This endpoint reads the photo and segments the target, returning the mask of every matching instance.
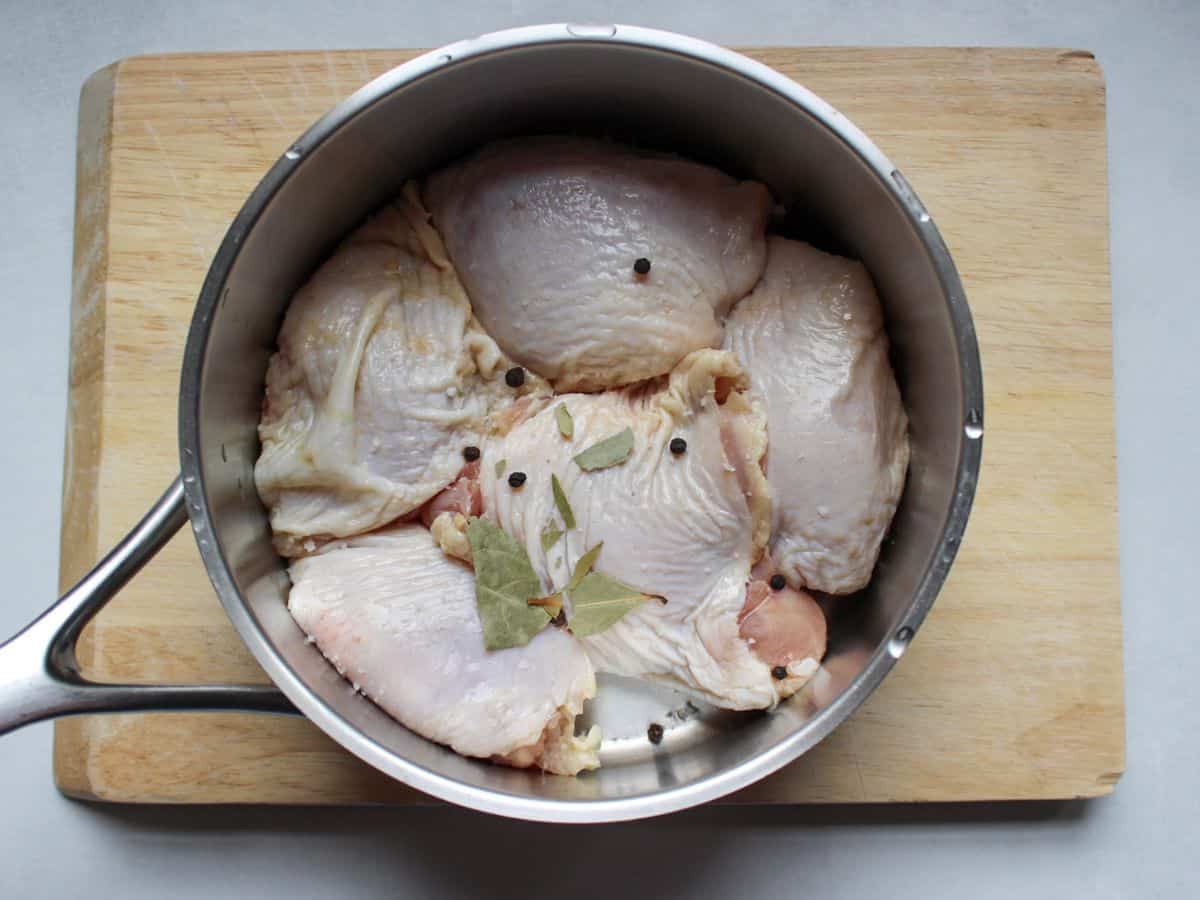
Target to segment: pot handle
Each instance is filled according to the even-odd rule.
[[[82,678],[76,656],[76,641],[87,622],[147,563],[188,520],[182,482],[178,477],[131,532],[78,583],[28,627],[0,647],[0,734],[46,719],[72,714],[150,710],[229,710],[296,713],[294,708],[274,686],[187,684],[176,685],[99,683]]]

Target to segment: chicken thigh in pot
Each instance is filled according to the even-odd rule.
[[[720,346],[724,316],[731,304],[751,289],[763,271],[769,195],[764,187],[678,157],[647,153],[605,141],[550,136],[499,142],[430,177],[423,193],[482,324],[507,354],[554,383],[557,391],[609,389],[666,373],[691,350]]]
[[[508,361],[474,318],[466,296],[412,189],[352,234],[294,297],[279,335],[279,348],[270,361],[260,431],[263,449],[255,469],[256,486],[270,514],[277,550],[289,557],[312,551],[322,541],[363,533],[412,512],[445,487],[463,465],[462,447],[476,442],[521,394],[535,394],[546,387],[531,376],[516,393],[503,382]]]
[[[729,709],[765,709],[799,688],[815,670],[825,647],[825,625],[822,616],[793,610],[817,610],[810,596],[793,590],[764,604],[764,573],[751,574],[769,537],[771,498],[760,464],[766,448],[766,422],[743,393],[748,381],[736,359],[726,351],[704,350],[689,354],[663,382],[596,394],[566,394],[506,435],[486,443],[480,474],[482,513],[522,544],[548,591],[564,591],[581,557],[599,545],[593,567],[652,597],[605,630],[582,640],[598,671],[654,679]],[[573,459],[590,446],[627,429],[632,437],[626,461],[597,471],[583,470]],[[557,477],[575,525],[566,528],[551,480]],[[775,638],[772,657],[755,652],[759,640],[765,653],[772,621],[790,626]],[[559,407],[567,410],[573,422],[572,437],[563,436],[556,420]],[[526,475],[517,489],[499,471]],[[561,529],[563,537],[549,544],[543,539],[548,529]],[[570,590],[565,598],[568,624],[572,619]],[[787,671],[781,679],[773,670],[781,666]]]
[[[771,445],[767,471],[776,499],[771,555],[792,585],[835,594],[852,593],[867,585],[903,489],[909,461],[907,419],[889,359],[881,308],[869,274],[860,263],[820,251],[807,244],[772,236],[769,241],[767,271],[752,293],[737,304],[727,320],[725,346],[739,356],[750,374],[753,396],[762,402],[770,425]]]
[[[434,544],[428,531],[420,525],[406,524],[326,546],[320,552],[292,563],[289,611],[331,663],[382,708],[419,733],[464,754],[568,775],[595,766],[599,733],[576,738],[573,722],[596,689],[594,673],[579,642],[563,629],[545,629],[524,647],[485,651],[475,600],[475,579],[467,566],[446,557]]]

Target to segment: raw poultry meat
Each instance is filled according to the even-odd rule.
[[[264,449],[254,472],[259,493],[269,510],[277,547],[286,557],[312,551],[323,540],[363,533],[413,511],[453,480],[463,465],[463,446],[477,443],[519,395],[545,392],[545,385],[532,376],[517,390],[505,384],[503,376],[509,363],[474,319],[466,296],[412,188],[350,236],[294,297],[279,335],[279,350],[270,361],[260,434]]]
[[[423,193],[482,325],[508,355],[554,383],[557,390],[599,390],[666,373],[690,351],[721,344],[721,322],[730,305],[752,288],[763,270],[769,194],[761,184],[736,180],[719,171],[676,157],[638,152],[614,143],[581,138],[541,137],[499,142],[429,177]],[[634,270],[638,259],[650,268],[642,274]]]
[[[763,402],[769,427],[768,479],[775,492],[775,518],[771,544],[772,557],[792,585],[837,594],[850,593],[867,585],[904,486],[909,456],[907,419],[888,355],[888,340],[877,295],[866,269],[858,262],[821,252],[806,244],[771,236],[765,275],[751,294],[735,306],[726,323],[725,346],[737,354],[750,375],[752,394]]]
[[[750,574],[768,539],[771,503],[760,465],[766,438],[764,421],[741,393],[746,378],[732,353],[704,349],[691,354],[663,381],[600,394],[567,394],[483,448],[479,478],[482,512],[522,544],[548,592],[563,590],[579,557],[603,541],[595,569],[667,602],[646,602],[608,629],[582,640],[598,671],[651,678],[684,689],[721,706],[738,709],[765,708],[798,689],[815,670],[825,643],[824,621],[811,598],[797,590],[775,595],[766,605],[762,580]],[[633,432],[633,449],[627,462],[597,471],[583,471],[572,458],[594,443],[626,428]],[[553,546],[543,546],[543,533],[548,525],[564,526],[551,488],[551,475],[558,477],[576,523]],[[573,438],[562,435],[555,412],[561,403],[573,419]],[[784,626],[764,659],[754,644],[774,628]],[[507,479],[516,471],[526,476],[516,489]],[[672,439],[687,442],[684,452],[671,452]],[[462,543],[442,541],[450,553]]]
[[[425,179],[426,212],[415,186],[352,235],[293,299],[268,372],[256,479],[281,553],[292,557],[290,612],[331,662],[382,708],[414,731],[466,755],[569,775],[598,765],[599,730],[575,736],[576,717],[596,690],[595,672],[650,679],[729,709],[768,709],[814,679],[826,650],[826,618],[809,591],[848,593],[867,584],[904,484],[908,460],[907,421],[890,364],[879,301],[863,266],[766,233],[767,190],[692,162],[591,139],[546,137],[499,142]],[[563,604],[563,615],[522,646],[486,650],[467,526],[475,516],[495,524],[524,550],[534,573],[497,576],[498,585],[525,584],[513,604],[541,582],[537,605]],[[570,579],[579,561],[595,549],[592,571],[645,598],[595,630],[582,629]],[[628,429],[629,455],[588,470],[575,456]]]
[[[474,576],[468,567],[445,556],[434,544],[429,532],[419,524],[402,524],[380,532],[330,544],[318,553],[291,563],[290,613],[337,669],[382,708],[417,733],[466,755],[565,774],[596,767],[599,732],[577,738],[573,726],[585,700],[595,695],[594,672],[578,641],[563,629],[546,628],[524,647],[486,652],[476,605]]]

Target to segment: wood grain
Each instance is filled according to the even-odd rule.
[[[958,263],[976,316],[986,377],[988,430],[978,498],[963,550],[932,615],[897,670],[856,716],[805,758],[735,798],[755,802],[984,800],[1093,796],[1109,792],[1124,768],[1124,716],[1117,558],[1103,75],[1091,55],[1080,51],[961,49],[764,49],[750,52],[830,100],[876,140],[906,174],[934,215]],[[178,366],[194,299],[226,225],[268,165],[318,116],[360,84],[414,55],[404,51],[159,56],[124,60],[92,77],[81,97],[70,398],[62,541],[62,585],[70,584],[130,527],[175,474]],[[73,796],[112,801],[317,803],[412,802],[427,799],[357,762],[304,720],[233,714],[162,714],[77,718],[56,725],[55,774],[60,788]],[[205,577],[191,535],[178,536],[88,628],[79,655],[91,678],[147,681],[265,681],[227,621]]]

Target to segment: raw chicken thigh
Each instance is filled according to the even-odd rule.
[[[452,481],[463,464],[463,445],[474,444],[517,394],[502,379],[507,363],[493,341],[481,330],[439,240],[412,189],[352,234],[294,297],[279,336],[279,350],[270,361],[260,435],[264,449],[254,471],[258,490],[269,511],[278,550],[287,557],[313,550],[321,540],[363,533],[411,512]],[[539,380],[531,378],[520,391],[537,393]]]
[[[414,731],[461,754],[570,775],[597,766],[598,731],[582,737],[574,736],[574,722],[585,700],[595,695],[594,672],[578,641],[563,629],[546,628],[524,647],[486,652],[476,605],[474,577],[468,567],[446,557],[434,544],[428,530],[417,524],[403,524],[387,530],[329,545],[317,554],[291,563],[290,612],[327,658],[377,704]]]
[[[869,275],[860,263],[824,253],[804,243],[771,237],[765,274],[755,290],[735,307],[727,320],[725,346],[736,353],[749,373],[753,395],[764,403],[769,429],[768,479],[775,493],[775,520],[771,543],[772,558],[793,586],[844,595],[867,585],[904,486],[909,457],[907,419],[890,362],[880,305]]]
[[[662,680],[729,709],[766,708],[800,687],[815,670],[825,644],[824,621],[809,596],[792,590],[767,606],[750,573],[768,538],[771,503],[760,463],[765,447],[765,423],[740,391],[746,380],[733,354],[706,349],[689,355],[663,382],[599,394],[566,394],[500,438],[487,441],[479,474],[483,513],[522,544],[548,591],[564,588],[579,557],[603,541],[594,569],[667,602],[647,601],[606,630],[582,640],[598,671]],[[572,457],[625,427],[633,432],[633,450],[626,462],[597,471],[583,471]],[[551,487],[551,475],[557,475],[576,522],[549,548],[542,543],[546,526],[564,527]],[[739,633],[743,618],[761,635],[782,621],[790,632],[778,635],[773,657],[765,659],[755,652],[755,636]],[[573,417],[573,438],[562,435],[555,410],[561,403]],[[524,473],[524,484],[514,489],[504,473]],[[687,442],[683,453],[670,450],[673,438]],[[795,630],[797,609],[802,610],[802,628]],[[806,651],[803,657],[789,652],[794,646]]]
[[[714,169],[672,156],[644,154],[613,143],[579,138],[543,137],[498,142],[427,179],[424,195],[481,323],[504,351],[563,390],[601,390],[666,373],[690,351],[721,345],[722,321],[731,304],[751,290],[763,270],[769,194],[761,184],[738,181]],[[650,263],[648,272],[634,271],[638,259]]]

